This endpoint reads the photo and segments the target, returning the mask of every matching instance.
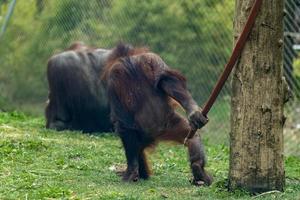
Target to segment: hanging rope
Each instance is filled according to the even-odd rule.
[[[253,5],[246,23],[242,32],[236,43],[231,56],[227,64],[226,65],[224,70],[216,84],[208,100],[203,108],[202,113],[204,116],[208,116],[207,115],[217,98],[225,83],[229,76],[235,64],[240,56],[245,45],[249,34],[250,33],[255,22],[255,20],[259,12],[262,2],[262,0],[256,0]],[[191,130],[187,136],[184,143],[185,144],[187,140],[191,138],[195,135],[196,131],[197,130]]]

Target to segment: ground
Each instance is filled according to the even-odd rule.
[[[29,117],[22,114],[13,112],[14,113],[0,113],[0,199],[167,199],[254,199],[300,199],[300,157],[285,157],[286,181],[285,193],[274,192],[255,197],[243,191],[228,192],[226,188],[226,179],[228,171],[228,146],[223,144],[213,145],[207,139],[205,142],[208,159],[208,170],[214,177],[214,184],[209,187],[195,187],[188,182],[191,177],[187,159],[187,154],[183,146],[166,144],[159,145],[155,152],[149,153],[154,173],[150,180],[130,184],[122,182],[115,172],[119,167],[124,167],[125,159],[121,144],[118,138],[112,134],[90,135],[70,131],[60,132],[51,131],[44,128],[44,122],[42,118]]]

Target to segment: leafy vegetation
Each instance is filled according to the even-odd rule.
[[[228,169],[228,145],[213,145],[205,140],[205,144],[208,157],[208,169],[215,179],[212,187],[193,187],[188,181],[191,177],[185,150],[181,145],[162,144],[157,147],[156,151],[150,154],[150,158],[154,173],[150,180],[130,184],[121,182],[119,177],[115,174],[115,169],[124,167],[125,160],[122,148],[118,138],[111,134],[88,135],[77,132],[57,132],[44,129],[44,119],[30,117],[20,113],[0,113],[0,199],[166,199],[246,199],[254,199],[250,195],[242,191],[228,192],[226,188],[226,180]],[[300,159],[295,157],[286,157],[285,161],[286,175],[286,187],[284,193],[274,192],[256,197],[256,199],[300,199]]]
[[[295,74],[296,77],[299,81],[300,83],[300,59],[296,59],[294,62],[294,66]]]
[[[92,0],[88,1],[74,0],[54,1],[34,0],[18,1],[6,32],[0,43],[0,87],[1,91],[0,98],[0,108],[5,109],[16,106],[22,110],[41,113],[41,109],[30,109],[47,99],[47,83],[45,73],[47,59],[54,53],[66,48],[73,41],[82,40],[91,45],[104,48],[110,48],[120,41],[131,43],[140,46],[148,46],[163,57],[170,66],[180,69],[187,77],[189,81],[189,86],[193,94],[200,103],[204,103],[228,57],[232,46],[232,20],[234,5],[234,1],[210,0],[197,1],[189,0],[183,1],[161,0],[147,0],[143,1],[133,0],[116,1],[112,0]],[[7,11],[9,1],[5,1],[0,6],[0,26]]]

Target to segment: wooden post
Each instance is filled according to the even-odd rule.
[[[283,0],[264,0],[261,9],[243,52],[234,70],[232,84],[231,119],[230,152],[229,189],[243,188],[251,192],[263,192],[273,190],[283,191],[285,180],[283,161],[283,127],[285,119],[283,114],[284,96],[284,86],[282,78],[283,44]],[[240,33],[248,16],[254,0],[236,0],[235,16],[234,23],[234,35],[236,39]]]

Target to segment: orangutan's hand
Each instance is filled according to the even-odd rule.
[[[208,118],[204,116],[201,112],[201,110],[198,110],[191,112],[188,117],[189,122],[192,127],[196,129],[200,129],[208,122]]]

